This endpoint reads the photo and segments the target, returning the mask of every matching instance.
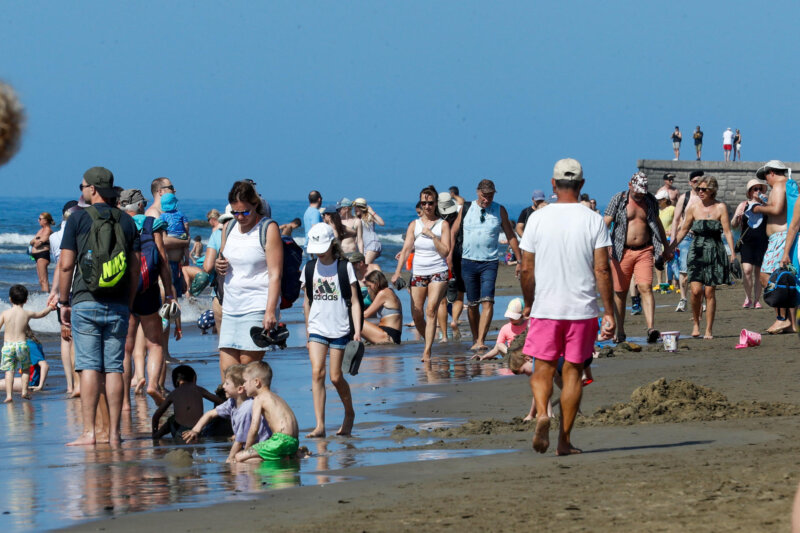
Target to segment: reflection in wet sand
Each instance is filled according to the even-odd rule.
[[[369,347],[358,375],[350,379],[357,415],[354,439],[331,437],[327,439],[300,442],[310,448],[312,456],[303,460],[264,466],[225,464],[230,441],[207,439],[195,446],[173,446],[169,440],[154,443],[150,437],[151,402],[145,396],[132,396],[132,411],[124,413],[122,424],[124,442],[116,450],[107,445],[83,448],[68,448],[63,445],[81,432],[80,400],[63,398],[63,375],[54,356],[49,390],[35,396],[33,401],[17,402],[0,409],[0,447],[6,459],[0,465],[0,509],[10,514],[0,516],[0,531],[19,529],[44,529],[92,519],[178,506],[189,507],[253,497],[256,492],[294,486],[334,483],[346,478],[326,473],[330,471],[392,462],[451,457],[456,453],[480,453],[476,451],[390,451],[399,445],[387,438],[395,424],[409,422],[385,411],[402,403],[428,399],[434,394],[421,385],[471,380],[497,375],[498,363],[478,363],[471,360],[465,344],[453,342],[435,348],[432,360],[426,364],[419,362],[420,344]],[[275,372],[274,387],[289,401],[302,426],[313,422],[308,354],[300,347],[266,355]],[[204,363],[194,365],[200,383],[213,389],[219,378],[215,358],[206,356]],[[201,354],[207,339],[189,336],[181,341],[186,353]],[[176,450],[185,451],[186,467],[171,459],[182,454],[167,455]],[[340,417],[342,408],[333,401],[330,418]],[[449,424],[452,420],[430,420],[425,425]],[[55,346],[47,353],[57,353]]]

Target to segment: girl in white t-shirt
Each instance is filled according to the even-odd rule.
[[[421,216],[409,224],[396,269],[391,281],[394,285],[400,276],[400,271],[410,253],[414,251],[411,282],[412,316],[417,330],[425,342],[422,358],[423,363],[430,361],[433,340],[435,335],[437,310],[446,293],[449,273],[446,259],[450,250],[450,224],[441,218],[438,207],[438,193],[431,184],[420,192]]]
[[[325,411],[326,393],[325,389],[326,357],[330,350],[330,379],[337,391],[344,407],[344,420],[336,435],[350,435],[355,417],[350,388],[341,369],[345,347],[350,340],[361,341],[361,311],[357,281],[352,265],[346,261],[346,269],[351,291],[351,308],[349,317],[347,303],[343,301],[338,272],[338,263],[342,257],[341,250],[332,230],[325,222],[313,225],[307,236],[307,253],[316,255],[311,291],[313,301],[309,301],[308,291],[305,292],[304,307],[306,321],[307,343],[312,369],[312,390],[316,421],[316,428],[305,436],[309,438],[325,437]],[[351,317],[354,329],[351,336]]]

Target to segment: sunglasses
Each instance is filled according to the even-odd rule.
[[[480,222],[484,224],[486,216],[486,212],[485,208],[481,208],[480,213],[481,213],[480,218]]]
[[[175,187],[172,185],[168,185],[170,186],[165,186],[160,188],[160,190],[169,190],[173,192],[174,194],[175,190]]]
[[[250,215],[251,211],[251,210],[242,211],[238,211],[232,210],[231,213],[234,216],[243,216],[245,217]]]
[[[93,185],[87,184],[80,184],[79,187],[80,190],[82,191],[84,188],[92,186]]]
[[[713,189],[706,187],[697,187],[696,190],[698,192],[706,192],[713,191]]]
[[[432,206],[436,203],[432,201],[421,201],[420,204],[422,206]]]

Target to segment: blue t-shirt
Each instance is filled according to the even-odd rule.
[[[309,206],[304,214],[303,221],[304,228],[306,236],[312,227],[316,224],[322,222],[322,217],[317,207]]]
[[[188,224],[188,218],[181,211],[176,210],[172,211],[167,211],[163,212],[160,218],[167,224],[167,234],[172,237],[181,238],[187,238],[186,228],[185,224]]]
[[[213,231],[208,240],[207,247],[213,249],[218,253],[221,246],[221,241],[222,231],[220,227]]]

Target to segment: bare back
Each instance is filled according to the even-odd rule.
[[[175,421],[182,426],[193,427],[203,415],[203,393],[202,388],[192,383],[183,383],[178,387],[169,395],[168,399],[171,400],[174,408]]]
[[[263,415],[273,433],[281,433],[298,439],[299,431],[297,421],[293,412],[286,402],[280,397],[265,387],[262,387],[254,398],[254,416],[257,409]]]
[[[25,332],[32,313],[17,305],[15,305],[2,313],[2,322],[5,327],[4,338],[4,342],[24,342],[26,339]]]

